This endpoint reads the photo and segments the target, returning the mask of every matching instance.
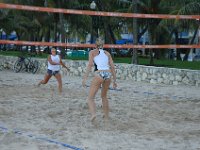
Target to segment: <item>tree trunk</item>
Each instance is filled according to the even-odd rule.
[[[137,18],[133,18],[133,24],[132,22],[133,26],[133,44],[136,45],[138,44],[138,29],[137,22]],[[132,64],[138,64],[138,62],[137,49],[133,49],[132,54]],[[133,4],[132,9],[133,9],[133,13],[137,13],[137,7],[138,3],[137,5],[137,0],[132,0],[132,6]]]
[[[198,28],[196,28],[192,38],[190,42],[187,44],[191,44],[189,45],[194,44],[195,38],[198,32]],[[185,57],[187,60],[190,52],[190,49],[186,49],[186,55]]]
[[[153,34],[154,31],[152,26],[150,24],[149,27],[149,44],[151,44],[152,45],[154,40],[153,36],[154,32]],[[154,65],[154,57],[152,48],[149,49],[150,57],[150,63],[149,61],[150,65]]]
[[[175,44],[176,44],[180,43],[178,41],[178,32],[176,28],[174,32],[175,36]],[[176,51],[176,56],[177,60],[178,60],[182,59],[180,57],[180,49],[178,47]]]
[[[59,29],[61,37],[61,42],[64,43],[65,43],[65,32],[64,28],[65,30],[64,25],[63,13],[59,13],[59,19],[60,29]],[[65,56],[65,51],[64,47],[60,47],[61,53],[61,57],[64,58]],[[62,8],[61,5],[61,1],[60,0],[56,1],[58,2],[58,7],[61,8]]]
[[[108,18],[105,18],[104,21],[104,28],[105,40],[105,44],[110,44],[110,41],[112,41],[111,38],[112,40],[110,33],[109,26],[109,22]],[[111,49],[108,49],[108,50],[112,56]]]

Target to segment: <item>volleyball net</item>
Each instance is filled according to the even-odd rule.
[[[67,14],[82,15],[99,16],[106,17],[118,17],[131,18],[160,19],[185,19],[196,20],[200,20],[200,15],[176,15],[156,14],[146,14],[126,13],[111,12],[95,11],[84,10],[64,9],[56,8],[40,7],[32,6],[20,5],[10,4],[0,3],[0,8],[3,9],[13,9],[17,10],[34,11],[38,12],[59,13]],[[57,46],[62,47],[83,48],[92,48],[96,46],[94,44],[90,44],[70,43],[50,42],[44,42],[26,41],[14,40],[16,41],[10,40],[0,40],[0,44],[13,44],[17,45],[38,46]],[[133,48],[144,49],[146,48],[151,49],[149,48],[158,49],[164,49],[183,48],[181,49],[187,48],[185,49],[192,48],[200,48],[200,44],[184,45],[175,44],[163,45],[143,45],[125,44],[121,45],[117,44],[105,44],[104,47],[107,48],[114,48],[118,49],[127,48]]]

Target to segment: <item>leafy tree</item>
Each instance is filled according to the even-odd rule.
[[[12,31],[16,31],[19,39],[23,40],[40,41],[44,40],[49,42],[52,41],[58,42],[60,36],[63,43],[66,38],[77,37],[84,40],[88,34],[92,32],[92,17],[85,15],[68,15],[56,13],[33,12],[29,11],[23,11],[7,9],[0,10],[0,28],[4,30],[8,34]],[[188,42],[193,44],[199,24],[196,20],[154,19],[135,19],[115,17],[96,17],[96,23],[94,27],[99,30],[94,30],[94,35],[97,35],[98,31],[100,35],[105,37],[105,43],[115,43],[116,40],[120,35],[123,24],[128,25],[129,31],[134,34],[134,44],[138,44],[138,40],[145,32],[149,32],[149,44],[167,44],[171,43],[178,44],[179,33],[185,31],[192,31],[194,34],[192,40]],[[96,0],[97,7],[95,11],[124,12],[154,14],[163,14],[186,15],[200,15],[200,1],[198,0],[148,0]],[[85,0],[43,0],[45,1],[37,0],[0,0],[0,2],[6,3],[39,6],[46,7],[71,9],[90,10],[90,5],[91,1]],[[154,64],[153,58],[153,52],[156,53],[156,58],[164,57],[165,50],[156,50],[150,49],[150,64]],[[133,63],[137,63],[137,53],[134,53],[132,60]],[[182,51],[181,50],[177,50],[178,54]],[[184,53],[188,54],[189,50]]]

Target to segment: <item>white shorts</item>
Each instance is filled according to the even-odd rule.
[[[100,72],[95,72],[95,74],[99,76],[105,80],[108,79],[110,79],[112,74],[110,73],[112,72],[104,71],[98,71]]]

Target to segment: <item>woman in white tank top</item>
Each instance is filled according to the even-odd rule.
[[[69,68],[65,66],[65,65],[62,61],[60,56],[56,54],[56,50],[57,49],[53,48],[51,50],[51,55],[48,56],[48,69],[46,74],[43,80],[40,81],[38,85],[39,87],[41,84],[45,84],[48,83],[49,79],[53,76],[51,75],[55,76],[56,80],[57,79],[58,84],[58,88],[60,95],[62,92],[62,79],[61,75],[59,71],[60,71],[60,65],[65,68],[69,70]]]
[[[95,121],[96,117],[96,111],[95,100],[95,96],[99,88],[102,87],[101,92],[102,103],[104,115],[103,116],[105,120],[108,120],[109,118],[109,103],[107,98],[107,94],[111,81],[111,75],[113,78],[113,88],[115,88],[117,87],[116,80],[116,75],[114,66],[113,61],[111,55],[107,51],[103,50],[103,42],[99,37],[96,41],[96,49],[90,51],[89,56],[89,60],[85,75],[84,75],[82,83],[82,84],[85,88],[86,84],[85,83],[90,72],[94,64],[95,70],[95,74],[90,86],[89,94],[88,98],[88,102],[89,110],[91,114],[91,120],[92,122]]]

